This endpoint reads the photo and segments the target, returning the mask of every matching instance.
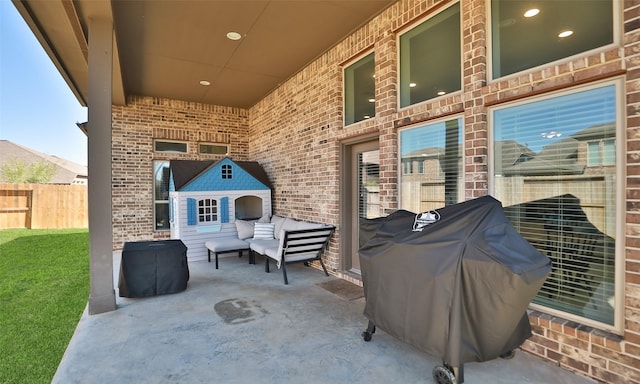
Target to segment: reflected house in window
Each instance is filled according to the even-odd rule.
[[[248,161],[234,161],[229,158],[207,161],[183,160],[171,160],[170,165],[169,194],[169,213],[172,239],[180,239],[188,248],[187,256],[189,260],[203,260],[207,258],[207,250],[203,243],[213,238],[233,236],[236,232],[235,220],[255,220],[265,216],[271,216],[272,208],[272,185],[265,171],[259,163]]]
[[[403,155],[401,159],[403,208],[413,212],[422,212],[457,203],[459,184],[457,169],[461,166],[457,147],[453,154],[448,154],[446,148],[436,147],[427,147],[409,152]]]
[[[496,158],[495,163],[495,173],[504,176],[548,176],[598,174],[598,170],[592,168],[596,166],[615,166],[615,127],[613,123],[590,127],[577,132],[569,137],[558,139],[543,147],[539,153],[534,152],[526,146],[511,140],[501,141],[495,143]]]

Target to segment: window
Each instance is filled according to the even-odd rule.
[[[154,205],[154,216],[155,230],[170,230],[169,215],[169,180],[170,170],[168,161],[154,161],[154,177],[153,181]]]
[[[228,153],[228,146],[226,145],[220,144],[200,143],[199,146],[199,154],[227,155]]]
[[[588,161],[587,165],[591,167],[596,166],[608,166],[615,165],[615,140],[611,139],[607,139],[605,140],[593,141],[588,143]]]
[[[399,42],[400,48],[400,106],[404,107],[460,90],[461,86],[461,44],[460,7],[457,3],[400,36]]]
[[[371,53],[348,67],[344,71],[344,104],[345,125],[352,124],[375,116],[375,82],[374,53]]]
[[[538,1],[533,8],[530,2],[507,0],[491,0],[491,12],[492,74],[494,79],[610,44],[614,42],[614,0],[570,0]]]
[[[462,201],[464,185],[462,167],[462,118],[458,118],[402,130],[400,134],[400,151],[402,167],[405,171],[400,179],[401,199],[401,208],[416,213],[435,209]],[[413,163],[418,164],[417,168],[419,172],[406,171],[414,168]]]
[[[213,199],[203,199],[198,201],[198,223],[212,223],[218,221],[218,213],[217,200]]]
[[[548,97],[501,106],[490,112],[493,148],[491,170],[492,182],[491,193],[502,202],[508,217],[519,231],[528,241],[551,259],[553,266],[543,286],[534,300],[534,304],[581,322],[614,330],[619,326],[614,320],[614,303],[624,302],[620,296],[616,297],[615,284],[617,213],[616,209],[619,193],[616,188],[616,179],[623,165],[616,163],[615,140],[617,132],[620,82],[608,82],[561,93]],[[610,166],[586,167],[594,162],[602,164],[606,159]]]
[[[403,161],[402,164],[403,172],[404,174],[408,174],[412,173],[412,167],[413,165],[411,161]]]
[[[224,164],[221,168],[221,175],[222,179],[232,179],[232,166],[228,164]]]
[[[156,152],[171,153],[187,153],[187,143],[183,142],[179,142],[167,141],[156,140],[154,143],[154,149]]]

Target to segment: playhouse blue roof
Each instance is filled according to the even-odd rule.
[[[229,158],[218,160],[203,161],[199,160],[170,160],[170,167],[171,172],[170,181],[170,191],[218,191],[241,190],[272,190],[272,185],[265,171],[259,163],[250,161],[234,161]]]

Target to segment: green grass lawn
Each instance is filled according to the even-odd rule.
[[[14,230],[0,230],[0,384],[27,383],[50,383],[86,305],[89,293],[89,270],[88,229],[66,230],[38,230],[18,229]]]

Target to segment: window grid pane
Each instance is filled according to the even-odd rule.
[[[213,199],[203,199],[198,201],[198,222],[203,223],[215,222],[218,220],[217,211],[217,200]]]

